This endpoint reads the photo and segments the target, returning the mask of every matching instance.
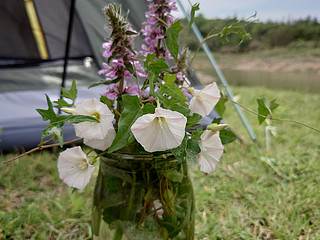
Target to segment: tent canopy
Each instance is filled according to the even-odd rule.
[[[42,131],[47,123],[43,122],[40,116],[35,109],[39,108],[46,109],[45,92],[49,95],[52,101],[59,99],[62,74],[66,47],[71,0],[1,0],[0,5],[0,126],[2,130],[0,137],[0,151],[7,151],[16,147],[21,148],[31,148],[37,146],[40,140]],[[72,79],[76,80],[79,87],[78,100],[97,96],[104,91],[104,87],[87,89],[90,84],[99,80],[97,72],[101,67],[104,60],[102,56],[103,51],[102,44],[105,38],[110,35],[105,29],[106,21],[102,11],[103,7],[110,3],[121,4],[124,12],[130,9],[130,13],[128,19],[134,29],[139,30],[145,19],[144,15],[147,10],[147,0],[128,1],[124,0],[114,0],[110,1],[102,0],[76,0],[69,55],[69,64],[67,70],[66,85],[67,89],[71,85]],[[70,125],[65,127],[65,140],[75,138],[73,127]],[[194,76],[191,80],[194,86],[200,87],[200,82]],[[209,123],[215,113],[210,117],[203,121]],[[139,47],[143,40],[140,38],[137,43]]]

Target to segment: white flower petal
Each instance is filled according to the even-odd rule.
[[[219,161],[219,160],[223,153],[224,148],[221,142],[221,140],[219,136],[219,132],[215,132],[210,130],[205,130],[203,134],[201,135],[201,139],[199,145],[201,151],[199,155],[198,159],[200,166],[200,170],[206,173],[210,173],[215,170],[216,165]]]
[[[92,98],[93,99],[87,99],[77,104],[74,110],[73,115],[85,115],[95,117],[100,121],[99,123],[85,122],[74,125],[76,134],[79,138],[80,137],[84,138],[84,143],[89,146],[101,150],[106,150],[110,146],[113,141],[115,137],[115,131],[113,126],[113,122],[114,116],[107,106],[96,99]]]
[[[76,135],[85,139],[90,140],[101,139],[101,140],[105,138],[110,129],[113,129],[113,123],[114,116],[106,105],[100,102],[99,100],[93,98],[91,99],[87,99],[83,101],[76,105],[74,110],[73,115],[84,115],[88,116],[97,117],[100,123],[84,122],[78,124],[74,124]]]
[[[207,85],[204,89],[200,90],[194,90],[193,97],[190,102],[190,106],[189,107],[191,111],[190,114],[197,113],[201,115],[201,116],[205,116],[209,114],[220,99],[220,92],[215,82],[211,84]]]
[[[105,139],[84,139],[84,144],[93,148],[103,151],[110,147],[116,135],[116,133],[114,129],[112,127],[107,134],[104,138]]]
[[[84,152],[80,149],[82,148],[78,146],[76,147],[70,148],[60,153],[58,160],[58,165],[59,177],[67,184],[71,187],[80,189],[84,189],[90,180],[92,173],[94,170],[94,166],[90,164],[88,159]]]
[[[187,119],[181,113],[157,107],[154,114],[147,114],[142,116],[138,118],[134,124],[132,125],[131,130],[137,141],[143,146],[145,150],[149,152],[162,151],[178,147],[181,143],[185,135],[185,130]]]

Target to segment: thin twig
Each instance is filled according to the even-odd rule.
[[[274,120],[279,121],[288,122],[303,126],[319,133],[320,133],[320,130],[308,125],[294,120],[288,119],[283,119],[271,117],[260,114],[240,104],[228,98],[223,97],[226,99],[236,104],[246,110],[258,116],[260,116],[266,119]]]
[[[60,146],[60,144],[58,143],[54,144],[52,144],[43,146],[39,146],[28,151],[22,154],[20,154],[20,155],[10,159],[4,162],[3,164],[7,164],[24,156],[36,151],[41,150],[48,148],[54,147],[56,146]],[[71,144],[79,141],[83,140],[83,138],[79,138],[77,139],[76,139],[66,142],[63,143],[63,145]]]
[[[50,139],[39,144],[38,147],[40,147],[54,140],[52,137],[51,139]]]
[[[213,35],[209,35],[203,39],[202,40],[199,44],[197,49],[192,58],[193,59],[191,59],[189,64],[191,65],[193,62],[196,56],[205,42],[209,39],[215,37],[219,36],[219,34],[211,34]]]

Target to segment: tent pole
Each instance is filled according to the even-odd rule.
[[[75,1],[77,0],[71,0],[70,10],[69,15],[69,20],[67,36],[65,52],[64,61],[63,72],[62,77],[61,88],[66,86],[65,85],[66,78],[67,72],[67,68],[69,56],[71,39],[71,35],[72,31],[73,23],[75,8]],[[62,90],[60,90],[60,99],[62,99]],[[60,110],[59,108],[59,112],[60,114]]]
[[[232,91],[229,85],[222,72],[218,66],[206,42],[203,41],[203,38],[196,24],[194,22],[191,26],[191,27],[199,42],[202,43],[202,47],[207,56],[209,60],[219,79],[226,90],[226,92],[229,98],[233,101],[234,96]],[[254,142],[257,142],[257,138],[253,130],[246,117],[243,113],[241,109],[237,104],[233,102],[233,104],[241,120],[248,132],[251,138]],[[188,20],[190,23],[190,17],[185,10],[180,0],[177,0],[178,3],[184,15]]]

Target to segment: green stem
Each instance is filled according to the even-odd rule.
[[[43,145],[47,144],[55,139],[51,138],[49,140],[41,142],[38,146],[38,147],[42,147]]]
[[[119,88],[118,86],[119,93],[117,104],[117,108],[116,110],[117,114],[115,116],[116,121],[115,126],[118,127],[118,123],[122,112],[122,107],[119,101],[119,98],[121,98],[121,96],[124,90],[124,78],[123,76],[119,83]]]
[[[131,214],[132,213],[135,196],[136,177],[135,172],[134,171],[133,174],[133,181],[131,190],[130,194],[129,201],[124,217],[125,220],[128,220]],[[123,231],[121,227],[119,226],[118,226],[115,233],[113,240],[121,240],[123,235]]]
[[[210,35],[206,37],[199,43],[198,47],[193,56],[191,60],[190,61],[189,65],[191,65],[193,62],[196,56],[200,50],[203,44],[209,39],[214,37],[218,37],[220,35],[218,34],[213,34],[211,35]]]
[[[116,230],[113,240],[121,240],[123,235],[123,232],[121,228],[119,226]]]
[[[134,171],[133,173],[133,181],[130,195],[129,202],[126,212],[125,217],[126,219],[130,217],[130,213],[132,212],[133,204],[135,196],[135,192],[136,180],[136,176]]]

